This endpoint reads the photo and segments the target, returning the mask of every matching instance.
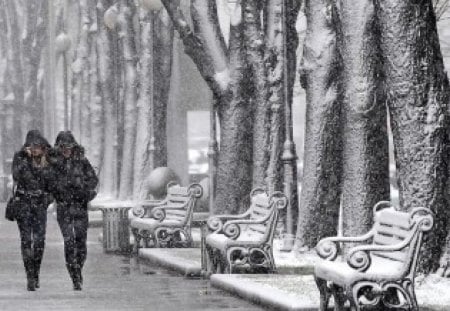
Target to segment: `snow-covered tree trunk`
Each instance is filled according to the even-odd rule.
[[[153,167],[167,166],[167,135],[166,132],[167,108],[169,97],[170,85],[172,69],[173,53],[173,44],[174,30],[170,19],[165,9],[155,13],[153,23],[153,53],[154,57],[153,74],[154,78],[153,81],[154,85],[153,90],[153,105],[151,123],[153,136],[152,147],[153,148],[152,157]]]
[[[246,76],[246,55],[242,46],[243,38],[243,24],[241,8],[239,1],[232,17],[230,30],[228,66],[219,69],[216,74],[219,83],[227,86],[226,91],[222,93],[218,107],[218,114],[220,122],[220,150],[218,154],[217,171],[216,197],[214,213],[235,213],[241,210],[243,204],[248,201],[248,196],[252,187],[252,177],[253,145],[249,143],[253,140],[253,108],[251,104],[244,80]]]
[[[89,77],[90,85],[89,93],[90,113],[90,136],[88,149],[89,159],[94,168],[100,169],[103,150],[103,126],[104,122],[103,113],[103,103],[99,93],[98,68],[98,56],[97,51],[98,29],[97,6],[97,1],[89,1],[89,12],[91,24],[90,23],[89,40],[89,71],[90,79]]]
[[[7,36],[8,38],[8,63],[12,65],[9,68],[9,76],[11,80],[11,85],[14,96],[14,133],[15,135],[14,140],[17,147],[19,146],[25,133],[22,133],[22,118],[24,111],[25,89],[25,82],[23,74],[24,74],[21,56],[21,41],[20,43],[21,34],[16,4],[15,1],[2,0],[2,4],[6,9],[6,17],[8,28]]]
[[[72,88],[71,123],[70,127],[75,137],[79,140],[81,144],[85,144],[87,139],[86,130],[86,125],[89,119],[89,115],[87,115],[87,101],[89,89],[87,85],[89,76],[88,74],[89,66],[88,58],[89,50],[89,13],[87,0],[82,0],[78,2],[80,19],[79,17],[80,24],[77,47],[72,66]]]
[[[133,22],[136,7],[133,0],[121,0],[120,5],[121,22],[120,23],[120,37],[124,63],[123,67],[124,73],[124,98],[123,121],[123,140],[121,158],[120,180],[119,193],[119,199],[129,199],[133,194],[133,171],[136,125],[137,86],[137,74],[136,70],[137,66],[135,38],[135,32]]]
[[[110,9],[109,13],[114,14],[118,13],[117,7],[113,6],[115,1],[113,0],[100,0],[97,7],[97,13],[98,35],[97,44],[98,56],[98,76],[100,88],[100,92],[104,109],[103,142],[103,155],[100,172],[100,192],[106,196],[115,196],[117,188],[117,155],[115,145],[117,134],[117,128],[116,111],[118,103],[118,99],[116,90],[115,59],[115,52],[116,42],[115,29],[109,29],[105,23],[105,12]]]
[[[236,2],[234,12],[231,13],[230,37],[228,49],[220,32],[215,1],[195,0],[191,1],[191,15],[194,26],[192,31],[179,6],[180,1],[162,0],[184,44],[186,52],[192,59],[212,91],[216,100],[220,126],[220,150],[217,163],[217,179],[215,205],[212,209],[214,213],[233,213],[239,211],[248,199],[248,195],[253,185],[264,185],[269,158],[266,148],[268,144],[269,120],[268,111],[269,107],[267,90],[268,72],[266,66],[267,54],[271,54],[265,51],[265,32],[269,22],[266,15],[272,11],[263,9],[268,5],[264,2],[247,0]],[[283,100],[274,96],[273,100]],[[281,126],[279,133],[285,127]],[[278,144],[283,143],[280,138]]]
[[[140,90],[137,108],[136,143],[134,163],[134,198],[139,199],[144,199],[146,195],[142,188],[143,182],[154,166],[151,155],[152,123],[151,115],[153,107],[153,26],[152,12],[140,7],[140,41],[139,64],[139,76]]]
[[[243,18],[245,22],[244,26],[243,39],[246,44],[246,61],[248,65],[249,76],[252,78],[252,95],[247,97],[254,111],[253,122],[253,130],[254,134],[253,143],[253,161],[252,188],[261,187],[265,187],[267,181],[269,190],[273,191],[270,186],[275,184],[275,180],[266,180],[270,156],[269,150],[270,148],[269,143],[270,129],[267,124],[270,124],[270,108],[268,98],[268,87],[267,78],[268,70],[266,60],[267,48],[265,44],[264,31],[264,26],[261,21],[261,15],[263,8],[261,1],[245,1],[243,9]],[[268,44],[270,49],[274,45]]]
[[[307,101],[304,152],[304,164],[301,195],[295,249],[313,248],[321,238],[336,234],[337,229],[340,192],[341,155],[340,106],[337,98],[338,90],[338,66],[336,34],[336,17],[333,13],[332,2],[325,0],[305,0],[305,11],[307,22],[307,30],[303,50],[303,57],[300,70],[302,87],[305,88]]]
[[[421,269],[426,272],[437,270],[439,263],[439,258],[442,252],[442,245],[448,231],[448,204],[445,187],[448,173],[447,161],[448,157],[448,108],[450,97],[449,83],[444,68],[436,26],[436,20],[431,0],[422,1],[410,0],[405,1],[389,0],[375,1],[376,11],[380,24],[381,48],[384,58],[383,65],[387,98],[393,134],[399,185],[401,207],[407,211],[415,207],[425,207],[431,209],[434,214],[434,227],[427,236],[421,258]]]
[[[25,28],[22,33],[22,53],[21,55],[23,62],[25,93],[24,101],[25,109],[22,119],[22,134],[30,128],[29,127],[43,129],[43,119],[42,108],[37,105],[40,102],[36,100],[38,97],[38,82],[39,72],[41,65],[42,52],[48,40],[47,35],[49,2],[45,1],[42,2],[26,1],[26,21]]]
[[[381,84],[379,48],[376,35],[376,22],[372,0],[341,0],[338,7],[339,22],[338,43],[342,64],[340,83],[342,98],[341,102],[343,151],[342,158],[342,179],[343,236],[356,236],[364,234],[372,227],[373,219],[373,207],[377,202],[390,199],[389,192],[389,185],[387,115]]]
[[[91,94],[96,81],[91,81],[92,76],[91,71],[91,36],[92,38],[91,29],[93,22],[90,15],[90,7],[95,0],[88,0],[81,9],[81,17],[82,23],[81,27],[82,37],[82,55],[80,55],[82,63],[82,71],[81,78],[82,82],[81,86],[80,121],[80,140],[88,149],[88,155],[91,151],[91,121],[92,113],[91,109],[92,105]]]

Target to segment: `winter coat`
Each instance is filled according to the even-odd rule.
[[[52,157],[51,161],[53,169],[53,181],[52,192],[58,203],[78,203],[87,208],[87,202],[91,200],[95,194],[95,189],[98,183],[98,179],[94,170],[87,158],[85,157],[83,147],[76,142],[73,135],[68,131],[58,133],[55,145],[55,149],[52,152]],[[72,149],[72,155],[68,158],[63,157],[61,148],[64,146],[70,146]]]
[[[16,195],[21,201],[21,209],[36,208],[47,208],[52,200],[51,195],[49,194],[52,175],[51,166],[48,164],[42,167],[38,167],[33,164],[32,156],[31,158],[24,149],[34,144],[43,146],[46,151],[50,146],[45,138],[40,135],[39,131],[34,130],[29,132],[28,132],[25,143],[21,150],[15,153],[13,158],[12,169],[13,180],[15,181],[17,186],[16,191]]]

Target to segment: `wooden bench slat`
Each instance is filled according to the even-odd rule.
[[[392,260],[399,262],[405,262],[408,257],[408,253],[406,251],[400,252],[402,251],[396,251],[392,252],[372,252],[372,255],[375,256]]]
[[[170,189],[169,187],[168,195],[180,195],[185,196],[189,194],[188,189],[185,187],[171,187]]]
[[[377,217],[376,218],[376,222],[382,224],[386,226],[392,226],[399,227],[405,230],[410,230],[410,216],[408,213],[398,212],[387,209],[378,213]]]

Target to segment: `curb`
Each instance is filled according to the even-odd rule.
[[[191,262],[187,262],[181,258],[176,258],[172,256],[168,256],[168,254],[161,249],[153,249],[139,249],[139,257],[152,263],[165,268],[171,270],[175,271],[187,277],[199,277],[203,274],[201,272],[202,270],[200,264],[193,263]]]
[[[307,305],[283,291],[275,288],[256,286],[254,282],[231,277],[228,275],[213,274],[210,278],[211,285],[220,289],[227,291],[252,302],[261,305],[279,310],[288,311],[318,311],[318,305]]]

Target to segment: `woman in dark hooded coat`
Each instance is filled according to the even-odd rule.
[[[16,191],[16,197],[20,200],[19,209],[16,218],[20,233],[21,241],[21,250],[27,278],[27,290],[32,291],[39,287],[39,273],[45,246],[46,225],[47,219],[47,208],[51,200],[48,190],[49,190],[50,178],[52,177],[50,167],[48,163],[47,152],[51,147],[45,138],[36,130],[32,130],[27,133],[25,144],[20,151],[16,152],[13,159],[12,170],[13,179],[17,186]]]
[[[58,134],[55,144],[55,148],[58,159],[54,165],[55,183],[53,189],[53,193],[57,203],[57,220],[64,239],[64,245],[66,265],[70,276],[73,282],[74,290],[81,290],[83,280],[81,272],[86,259],[87,251],[86,245],[88,224],[88,203],[96,194],[95,189],[98,183],[98,179],[93,168],[88,160],[84,155],[84,149],[75,141],[74,137],[70,131],[63,131]]]

